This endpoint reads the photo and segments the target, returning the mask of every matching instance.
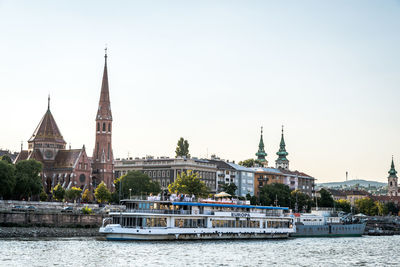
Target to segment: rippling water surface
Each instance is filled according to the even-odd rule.
[[[400,266],[400,236],[386,236],[374,237],[367,236],[358,238],[308,238],[281,240],[215,241],[183,241],[161,242],[115,242],[99,240],[95,238],[23,239],[6,239],[0,240],[0,266],[47,266],[51,265],[66,266],[167,266],[192,266],[196,265],[211,266],[347,266]]]

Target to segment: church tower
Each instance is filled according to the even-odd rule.
[[[274,162],[276,162],[276,168],[281,168],[287,170],[289,169],[289,161],[286,157],[288,154],[285,147],[284,135],[283,131],[283,127],[282,125],[282,129],[280,145],[279,151],[276,154],[278,155],[278,159]]]
[[[388,180],[388,196],[398,196],[399,194],[398,185],[398,181],[397,172],[395,169],[394,165],[393,156],[392,157],[391,168],[388,173],[389,173]]]
[[[94,189],[102,181],[106,184],[109,189],[113,190],[114,170],[114,161],[112,149],[112,117],[109,93],[107,63],[107,49],[105,49],[105,62],[102,83],[99,104],[96,119],[96,137],[95,146],[92,159],[93,163],[92,167],[93,171],[92,179]]]
[[[259,148],[257,153],[255,154],[257,157],[256,161],[261,165],[263,166],[267,166],[268,165],[268,161],[266,159],[267,154],[264,149],[263,134],[263,127],[261,127],[261,134],[259,144]]]

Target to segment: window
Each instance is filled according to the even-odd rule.
[[[97,148],[96,158],[98,159],[99,157],[99,143],[98,141],[96,146]]]
[[[100,123],[97,123],[97,131],[100,131]]]
[[[110,143],[108,143],[108,156],[107,157],[109,161],[110,159]]]
[[[109,123],[108,126],[108,132],[111,132],[111,123]]]
[[[105,132],[106,130],[106,125],[107,124],[103,123],[102,131]]]
[[[165,175],[165,171],[162,171],[162,176],[164,179]]]
[[[83,183],[84,183],[86,178],[84,174],[81,174],[79,177],[80,182]]]

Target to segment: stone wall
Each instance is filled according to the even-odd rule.
[[[103,215],[101,214],[96,214],[90,215],[70,213],[60,213],[26,212],[0,211],[0,225],[5,226],[35,226],[58,227],[75,227],[96,228],[100,227],[102,223]]]

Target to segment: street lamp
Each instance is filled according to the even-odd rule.
[[[130,195],[130,200],[131,198],[131,190],[133,189],[129,189]]]

